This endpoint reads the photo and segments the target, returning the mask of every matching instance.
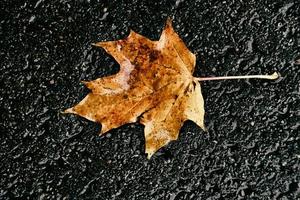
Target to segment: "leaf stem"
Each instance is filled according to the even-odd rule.
[[[216,77],[194,77],[194,80],[199,81],[203,81],[216,80],[220,80],[237,79],[254,79],[252,78],[265,79],[274,80],[278,78],[279,76],[277,72],[275,72],[271,75],[252,75],[236,76],[232,76]]]

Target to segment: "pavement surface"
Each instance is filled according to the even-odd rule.
[[[212,0],[129,1],[121,0],[71,0],[37,1],[2,0],[0,4],[0,148],[0,199],[166,199],[170,200],[191,199],[300,199],[300,30],[300,1],[246,0],[216,1]],[[158,39],[168,16],[173,18],[175,29],[193,52],[197,54],[197,64],[195,76],[210,76],[260,74],[268,74],[278,70],[282,77],[276,81],[260,80],[240,80],[203,82],[202,87],[205,104],[207,133],[188,120],[181,129],[179,139],[164,147],[148,161],[144,152],[143,125],[128,124],[111,131],[104,136],[97,136],[101,126],[76,116],[59,114],[80,100],[89,92],[79,80],[90,80],[116,73],[119,67],[115,60],[101,49],[90,46],[94,42],[121,39],[127,36],[130,28],[153,40]]]

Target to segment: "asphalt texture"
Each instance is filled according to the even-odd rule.
[[[109,1],[79,0],[30,1],[2,0],[0,4],[0,118],[0,199],[166,199],[170,200],[191,199],[300,199],[300,29],[300,1],[248,0],[217,1],[209,0],[133,1],[113,0]],[[181,129],[179,139],[162,148],[148,161],[144,152],[143,126],[137,123],[125,125],[111,131],[104,136],[98,136],[101,126],[74,115],[61,115],[61,111],[79,102],[89,92],[79,81],[94,79],[116,73],[119,67],[115,60],[103,50],[90,45],[94,42],[121,39],[127,36],[130,28],[153,40],[158,39],[167,17],[172,17],[175,29],[183,39],[191,51],[197,54],[196,76],[213,76],[280,73],[281,78],[275,81],[263,80],[236,80],[203,82],[202,87],[205,104],[207,133],[188,120]]]

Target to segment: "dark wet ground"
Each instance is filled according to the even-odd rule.
[[[27,1],[8,0],[0,2],[0,57],[1,61],[0,78],[0,138],[0,199],[12,199],[16,197],[31,199],[85,199],[89,198],[108,199],[294,199],[300,198],[300,59],[300,4],[296,1],[205,1],[180,0],[176,1],[101,1],[85,0]],[[207,134],[189,120],[182,128],[179,140],[168,145],[147,161],[144,151],[143,125],[130,124],[111,131],[105,136],[97,136],[100,126],[73,115],[62,116],[59,112],[81,100],[88,91],[79,80],[90,80],[117,72],[119,67],[114,60],[102,50],[91,47],[91,42],[120,39],[128,35],[130,28],[152,39],[158,39],[167,16],[173,16],[175,28],[191,50],[197,54],[197,65],[196,76],[239,75],[244,74],[263,74],[278,71],[283,77],[276,81],[255,80],[215,81],[202,83],[205,101]]]

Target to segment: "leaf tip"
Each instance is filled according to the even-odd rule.
[[[147,154],[147,158],[148,160],[151,159],[151,158],[157,150],[154,148],[150,148],[152,147],[147,146],[147,143],[146,146],[145,153]]]
[[[147,158],[149,161],[154,153],[152,152],[153,153],[148,152],[147,154]]]
[[[170,17],[168,17],[166,21],[166,26],[171,26],[172,28],[172,18]]]
[[[89,81],[87,81],[81,80],[80,82],[85,85],[87,86],[89,83]]]
[[[96,42],[98,43],[93,43],[90,45],[97,47],[102,47],[103,46],[103,42]]]
[[[164,29],[165,31],[168,30],[172,30],[173,29],[172,22],[172,18],[170,17],[168,17],[165,23]]]
[[[69,108],[65,110],[60,112],[62,114],[76,113],[75,112],[73,109],[73,107],[71,108]]]
[[[67,114],[64,109],[63,111],[59,111],[60,114]]]
[[[107,133],[105,132],[108,132],[110,129],[103,123],[101,123],[101,130],[99,134],[99,135],[103,135]]]
[[[129,34],[127,38],[133,35],[134,33],[135,35],[135,31],[134,30],[130,28],[129,30]]]

